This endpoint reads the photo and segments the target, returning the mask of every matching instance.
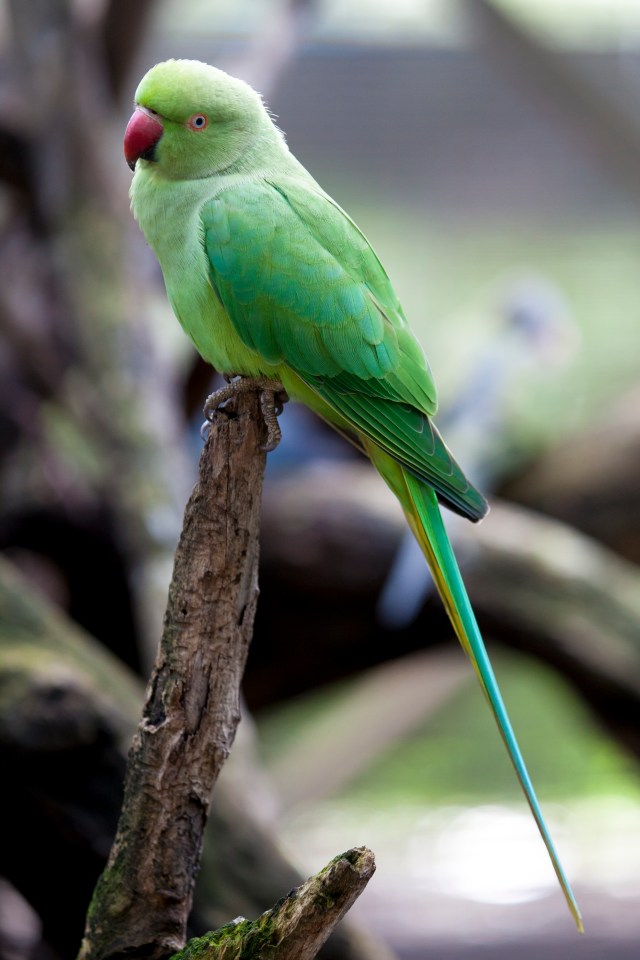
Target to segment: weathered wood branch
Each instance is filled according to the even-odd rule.
[[[80,956],[85,960],[96,960],[135,955],[161,958],[183,946],[213,787],[232,744],[239,719],[239,688],[249,645],[257,599],[258,530],[266,434],[255,393],[237,398],[237,417],[218,412],[201,458],[198,482],[187,505],[182,536],[177,550],[162,639],[149,687],[144,712],[130,751],[123,809],[109,861],[94,893]]]
[[[271,909],[254,921],[239,919],[213,932],[189,942],[184,950],[177,954],[175,960],[236,960],[243,957],[255,957],[261,960],[313,960],[333,929],[362,892],[375,870],[374,855],[365,847],[352,849],[334,858],[324,869],[300,886],[292,890]]]

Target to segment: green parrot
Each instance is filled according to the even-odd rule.
[[[469,483],[431,421],[438,407],[432,374],[382,264],[358,227],[294,157],[257,93],[245,83],[209,65],[189,60],[170,60],[154,66],[137,86],[135,110],[124,135],[125,158],[134,172],[131,189],[132,211],[160,263],[172,309],[202,356],[220,372],[252,378],[274,389],[281,385],[291,397],[304,403],[363,450],[396,496],[423,551],[459,641],[471,659],[579,930],[583,930],[580,912],[550,836],[512,728],[441,517],[439,503],[476,522],[489,510],[484,497]]]

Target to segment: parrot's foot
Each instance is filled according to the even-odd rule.
[[[278,445],[282,436],[281,430],[277,418],[282,412],[284,404],[289,398],[281,383],[265,377],[248,377],[237,376],[227,379],[227,385],[213,392],[207,399],[204,406],[204,413],[206,420],[201,430],[201,434],[205,437],[216,410],[227,401],[241,393],[260,390],[261,409],[267,430],[267,442],[263,449],[267,452],[273,451]]]

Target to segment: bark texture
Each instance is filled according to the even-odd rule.
[[[247,921],[241,918],[203,937],[192,940],[174,960],[267,960],[311,960],[315,957],[334,927],[353,904],[365,887],[375,870],[374,856],[366,847],[352,849],[336,857],[319,873],[291,892],[254,922]]]
[[[80,956],[85,960],[101,960],[126,956],[163,957],[183,946],[213,787],[232,744],[239,719],[239,688],[250,641],[258,592],[257,581],[259,514],[265,455],[260,451],[266,436],[255,393],[237,398],[238,416],[217,413],[201,458],[199,478],[186,508],[182,535],[177,550],[163,633],[143,712],[130,752],[123,809],[109,861],[94,893]]]

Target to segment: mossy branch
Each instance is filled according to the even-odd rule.
[[[108,864],[98,883],[90,907],[80,957],[84,960],[114,960],[125,956],[164,957],[183,947],[213,787],[233,742],[239,718],[239,689],[250,642],[257,597],[259,515],[265,458],[266,433],[256,392],[237,397],[235,417],[221,411],[216,414],[199,464],[199,477],[185,511],[183,529],[176,555],[162,639],[148,688],[145,708],[130,750],[122,813]]]
[[[294,890],[254,921],[239,919],[207,935],[191,940],[183,950],[174,955],[173,960],[312,960],[337,924],[362,892],[375,870],[375,861],[372,852],[364,847],[352,849],[336,857],[321,871]]]

